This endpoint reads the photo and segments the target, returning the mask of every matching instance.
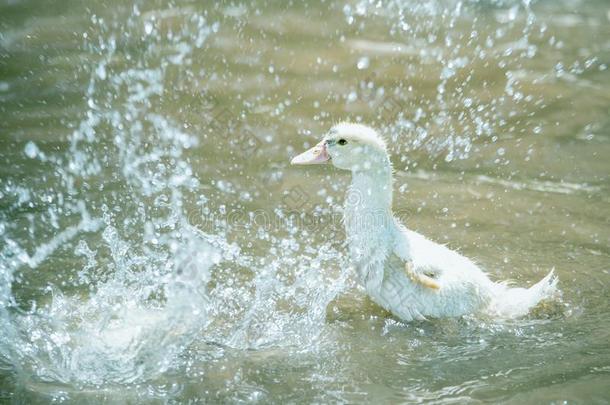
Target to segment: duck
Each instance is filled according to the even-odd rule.
[[[343,222],[350,262],[366,292],[374,302],[403,321],[422,320],[433,318],[457,317],[479,313],[487,313],[497,317],[510,318],[524,316],[541,301],[551,298],[557,293],[558,278],[552,269],[546,276],[529,288],[510,287],[508,282],[493,282],[484,270],[468,258],[444,245],[434,242],[423,235],[404,226],[392,212],[394,176],[393,168],[385,139],[374,128],[358,123],[343,122],[333,126],[316,145],[291,159],[291,165],[308,165],[331,164],[337,168],[351,172],[351,183],[347,190],[343,211]]]

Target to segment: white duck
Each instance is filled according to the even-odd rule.
[[[392,214],[393,171],[384,140],[374,129],[361,124],[341,123],[333,127],[319,144],[292,159],[292,164],[299,165],[320,164],[330,162],[335,166],[352,172],[352,182],[347,195],[344,210],[344,222],[351,259],[367,292],[375,302],[404,321],[419,319],[458,316],[480,311],[485,311],[499,317],[515,317],[524,315],[541,300],[552,296],[556,290],[557,279],[552,271],[540,281],[528,289],[507,287],[505,283],[493,283],[482,270],[470,260],[460,254],[430,240],[418,233],[405,228]]]

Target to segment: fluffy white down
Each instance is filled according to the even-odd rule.
[[[480,312],[486,312],[498,317],[516,317],[525,315],[543,299],[551,297],[556,291],[557,280],[552,271],[539,282],[530,288],[510,288],[504,283],[496,283],[490,280],[484,271],[466,257],[405,227],[392,214],[392,196],[393,180],[392,169],[385,142],[374,129],[360,124],[343,123],[333,127],[318,146],[323,147],[330,160],[335,166],[352,172],[352,181],[346,199],[344,211],[344,222],[351,259],[367,292],[374,301],[404,321],[429,318],[451,317]],[[416,274],[429,275],[440,287],[435,289],[412,280],[405,269],[407,262]]]
[[[482,270],[468,258],[396,223],[389,232],[395,234],[388,237],[394,243],[388,248],[380,244],[377,248],[382,253],[385,249],[385,259],[361,263],[359,272],[367,292],[375,302],[398,317],[406,321],[429,318],[452,317],[483,311],[497,317],[510,318],[526,315],[541,300],[552,296],[556,289],[557,278],[553,276],[552,271],[542,280],[531,288],[510,288],[503,284],[492,282]],[[441,285],[440,289],[435,290],[411,281],[404,270],[406,256],[411,261],[416,271],[434,273],[436,281]],[[375,280],[375,273],[381,279]]]

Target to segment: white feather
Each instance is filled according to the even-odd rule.
[[[492,282],[485,273],[469,259],[454,251],[404,227],[392,214],[392,169],[384,140],[371,128],[358,124],[341,123],[333,127],[327,136],[328,152],[334,165],[352,172],[352,181],[345,204],[344,221],[350,253],[366,291],[376,303],[405,321],[419,319],[457,316],[483,311],[504,317],[515,317],[524,315],[541,300],[552,296],[556,290],[557,280],[552,271],[538,283],[530,288],[509,288],[505,284]],[[405,263],[411,263],[416,274],[432,274],[440,289],[434,289],[412,280],[405,270]]]

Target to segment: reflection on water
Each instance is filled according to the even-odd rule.
[[[318,2],[290,6],[273,2],[200,4],[187,2],[106,2],[97,5],[68,0],[44,7],[28,1],[0,4],[0,156],[0,327],[0,398],[24,403],[56,401],[87,402],[209,399],[216,401],[394,401],[607,400],[608,329],[609,185],[609,10],[603,2],[400,2]],[[287,163],[296,151],[312,145],[331,124],[341,119],[361,120],[379,128],[388,138],[397,177],[395,209],[409,226],[464,252],[487,268],[493,279],[514,279],[521,285],[533,283],[555,266],[564,299],[538,308],[526,319],[502,322],[474,317],[402,324],[370,302],[358,287],[348,263],[340,215],[347,176],[335,170],[292,170]]]

